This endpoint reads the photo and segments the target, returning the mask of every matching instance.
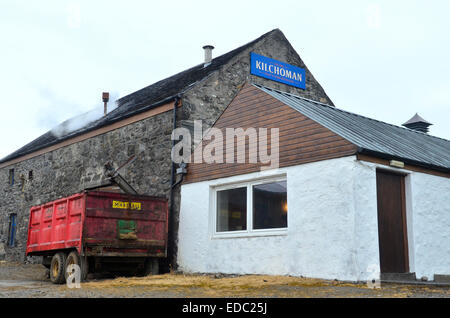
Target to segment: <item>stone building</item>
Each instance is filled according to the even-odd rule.
[[[78,129],[73,129],[73,120],[65,122],[4,158],[0,162],[0,256],[9,260],[24,261],[30,207],[102,185],[104,181],[104,164],[109,161],[113,163],[116,168],[133,155],[137,158],[120,172],[140,194],[170,197],[173,167],[171,159],[171,134],[174,127],[174,114],[176,127],[190,127],[193,120],[201,119],[206,127],[212,125],[246,81],[294,93],[309,99],[333,105],[331,101],[281,31],[276,29],[247,44],[209,61],[209,46],[205,47],[207,60],[189,69],[137,91],[118,100],[118,107],[97,120],[76,125]],[[250,56],[252,52],[306,69],[306,90],[250,75]],[[179,192],[178,187],[174,191],[170,227],[169,252],[174,266],[177,245]]]

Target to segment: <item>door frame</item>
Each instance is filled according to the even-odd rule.
[[[401,207],[401,212],[403,231],[403,255],[405,262],[405,273],[411,273],[409,246],[408,233],[408,222],[407,218],[408,216],[407,209],[406,182],[406,178],[411,176],[407,173],[390,169],[381,168],[377,167],[376,170],[376,179],[378,172],[396,175],[400,177],[400,181]],[[378,186],[376,191],[377,197],[377,223],[379,216],[378,208],[379,204],[378,199]],[[380,249],[380,235],[378,229],[378,245]],[[380,273],[381,271],[381,253],[379,253],[380,265]]]

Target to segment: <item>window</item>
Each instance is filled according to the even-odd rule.
[[[28,178],[31,182],[33,179],[33,170],[30,170],[28,174]]]
[[[129,144],[127,148],[127,155],[130,157],[135,155],[136,153],[136,145],[132,144]]]
[[[250,235],[263,232],[285,232],[287,227],[287,183],[285,179],[270,179],[272,180],[257,181],[244,183],[231,186],[217,187],[214,191],[215,205],[214,222],[216,235]]]
[[[9,169],[9,178],[8,182],[10,186],[11,184],[11,186],[14,185],[14,169]]]
[[[253,186],[253,228],[256,229],[283,228],[287,228],[287,190],[286,192],[287,185],[285,180],[280,182],[276,182],[264,184],[256,185]]]
[[[243,187],[244,188],[239,188],[220,191],[217,192],[217,232],[237,231],[246,230],[247,214],[247,188]]]
[[[13,247],[15,246],[15,242],[16,226],[17,228],[16,222],[16,218],[18,216],[14,213],[12,214],[10,214],[9,231],[8,238],[8,246]]]

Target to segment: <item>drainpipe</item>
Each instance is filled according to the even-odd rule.
[[[176,177],[176,169],[175,164],[171,159],[172,163],[171,165],[170,194],[169,220],[168,246],[169,263],[172,267],[172,270],[176,264],[173,264],[174,257],[173,252],[174,254],[174,238],[175,240],[174,231],[174,201],[174,188],[178,183],[174,184]],[[173,130],[177,129],[177,121],[176,123],[177,115],[177,108],[178,104],[181,99],[179,95],[175,99],[173,109]],[[172,146],[171,150],[175,147],[176,141],[172,139]]]

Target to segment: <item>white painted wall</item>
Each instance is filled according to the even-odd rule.
[[[181,270],[186,272],[290,275],[340,280],[363,281],[371,277],[370,269],[374,267],[379,270],[376,186],[376,164],[358,161],[352,156],[285,168],[227,178],[183,185],[181,191],[181,204],[179,230],[178,262]],[[256,179],[271,175],[286,174],[288,190],[288,232],[283,235],[248,237],[218,238],[213,236],[213,227],[210,207],[212,188],[219,185]],[[408,225],[411,270],[416,272],[418,277],[426,276],[432,280],[434,274],[450,274],[450,179],[408,171],[403,171],[409,173],[406,181]]]
[[[450,179],[419,173],[414,173],[411,177],[412,205],[414,242],[415,270],[417,277],[425,276],[432,279],[434,274],[443,274],[450,275]]]

